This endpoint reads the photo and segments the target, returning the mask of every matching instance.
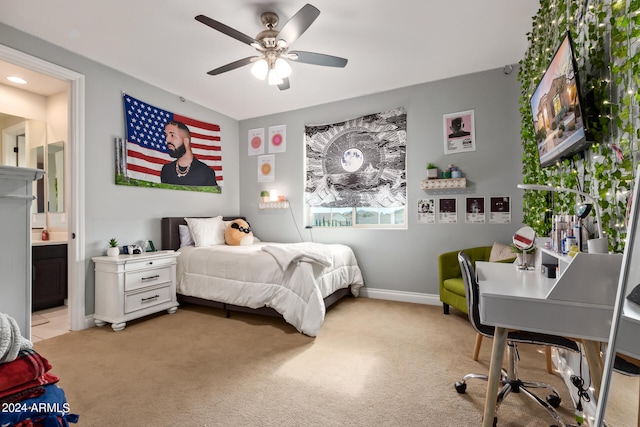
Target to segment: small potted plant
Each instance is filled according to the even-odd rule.
[[[113,238],[109,240],[109,247],[107,250],[107,255],[113,257],[118,256],[120,252],[119,249],[117,239]]]
[[[432,163],[428,163],[426,168],[427,172],[427,178],[428,180],[433,179],[437,179],[438,177],[438,170],[436,165]]]
[[[269,202],[270,198],[270,194],[269,191],[265,190],[263,190],[260,192],[260,196],[263,202]]]

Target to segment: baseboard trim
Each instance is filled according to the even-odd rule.
[[[442,304],[438,295],[413,292],[368,288],[364,287],[360,289],[360,296],[367,298],[389,300],[403,302],[408,302],[429,305],[438,305]]]

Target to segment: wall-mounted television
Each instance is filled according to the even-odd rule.
[[[568,32],[556,51],[541,80],[530,99],[530,103],[540,164],[543,167],[553,165],[558,161],[572,156],[588,148],[590,144],[588,136],[588,122],[584,114],[585,100],[581,96],[577,65],[574,54],[571,37]]]

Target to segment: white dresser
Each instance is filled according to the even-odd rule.
[[[180,253],[173,251],[159,251],[134,255],[120,255],[116,257],[102,256],[91,258],[95,264],[95,309],[94,320],[97,326],[103,326],[110,322],[114,331],[124,330],[127,321],[135,319],[164,310],[171,314],[176,312],[178,305],[176,294],[176,259]]]

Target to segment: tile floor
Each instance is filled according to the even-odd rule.
[[[68,309],[67,306],[62,306],[43,310],[32,313],[32,325],[36,325],[31,327],[31,342],[37,342],[49,338],[67,333],[69,329]],[[38,325],[36,323],[44,322],[46,319],[46,323]]]

